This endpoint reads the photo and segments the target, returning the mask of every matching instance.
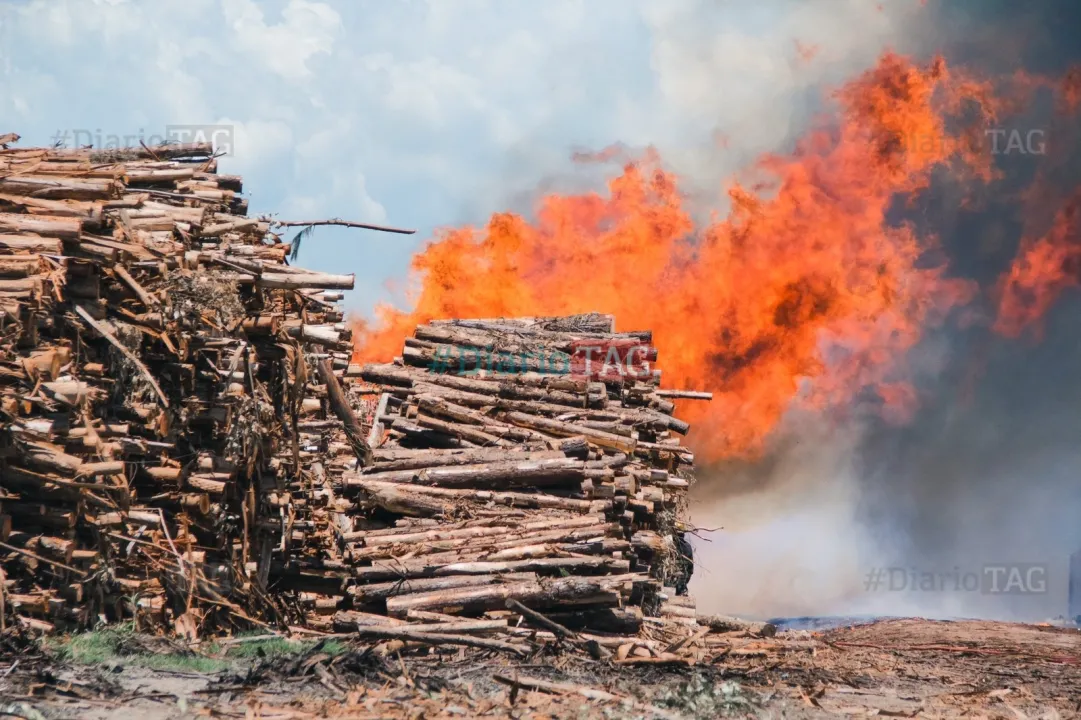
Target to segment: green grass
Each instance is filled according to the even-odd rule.
[[[169,654],[146,654],[142,655],[126,656],[129,663],[150,669],[164,671],[199,673],[208,674],[222,671],[231,666],[227,660],[197,655]]]
[[[117,656],[122,643],[134,635],[131,625],[124,624],[109,627],[96,631],[77,634],[65,639],[48,639],[45,646],[54,652],[58,658],[79,664],[101,664]]]
[[[122,664],[164,671],[200,673],[215,673],[241,663],[265,659],[283,659],[301,654],[316,646],[317,640],[295,641],[277,637],[247,641],[223,646],[218,643],[208,643],[199,653],[177,652],[154,652],[143,649],[131,624],[118,624],[93,631],[76,634],[64,639],[47,640],[46,648],[60,659],[76,664],[85,665]],[[321,651],[334,657],[348,650],[348,646],[337,640],[328,640]]]
[[[250,659],[263,658],[275,659],[294,656],[307,651],[315,646],[318,641],[294,641],[283,638],[266,639],[234,644],[226,649],[225,656],[232,658],[246,658]],[[324,644],[321,652],[334,656],[344,653],[349,647],[337,640],[330,640]]]

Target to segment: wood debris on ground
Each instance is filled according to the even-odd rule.
[[[594,717],[661,718],[776,717],[816,719],[849,716],[952,718],[1069,718],[1081,711],[1081,633],[1076,629],[980,621],[945,622],[913,619],[880,621],[817,631],[779,629],[772,637],[747,637],[745,632],[731,631],[726,640],[732,650],[717,662],[692,668],[643,665],[626,667],[570,653],[521,660],[498,653],[480,657],[469,652],[429,655],[379,652],[383,646],[355,641],[333,649],[334,638],[313,642],[293,656],[254,656],[219,671],[200,673],[140,667],[137,652],[152,658],[183,650],[182,643],[161,637],[132,634],[108,661],[69,665],[43,649],[27,631],[10,628],[0,635],[0,714],[16,717],[72,717],[114,720],[136,713],[147,720],[181,717],[369,718],[571,718]]]
[[[434,321],[418,327],[399,357],[387,364],[352,365],[351,335],[339,302],[355,276],[309,271],[289,264],[291,246],[277,230],[295,223],[248,217],[240,177],[221,175],[209,144],[111,150],[10,147],[10,134],[0,154],[0,622],[51,633],[123,622],[192,639],[256,627],[277,633],[350,634],[396,649],[461,648],[522,656],[548,644],[624,664],[694,663],[710,660],[724,631],[769,629],[722,618],[699,618],[685,588],[692,565],[683,520],[687,489],[693,481],[693,453],[680,442],[690,426],[675,416],[675,400],[709,400],[709,393],[662,389],[650,331],[616,332],[611,315]]]

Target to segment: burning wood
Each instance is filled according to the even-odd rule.
[[[457,644],[522,654],[531,638],[569,639],[591,649],[626,645],[628,633],[676,633],[660,644],[678,640],[695,621],[693,603],[676,595],[690,574],[680,522],[694,456],[678,437],[688,431],[668,398],[708,399],[707,394],[660,390],[650,332],[618,332],[607,315],[436,321],[418,328],[394,363],[351,365],[351,337],[337,303],[354,276],[311,272],[288,264],[289,248],[266,221],[247,218],[238,177],[218,176],[210,146],[157,147],[102,160],[92,150],[0,149],[0,444],[0,598],[5,620],[48,631],[132,619],[141,627],[192,628],[208,633],[256,625],[348,632],[410,644]]]

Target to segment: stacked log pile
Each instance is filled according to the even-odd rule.
[[[351,338],[338,302],[355,277],[309,271],[288,264],[290,245],[275,232],[289,223],[248,217],[239,177],[220,175],[209,145],[175,145],[117,151],[7,148],[13,137],[0,135],[0,630],[12,622],[44,631],[76,629],[123,620],[192,637],[254,626],[281,631],[359,634],[389,645],[465,645],[525,655],[532,643],[570,643],[626,661],[662,661],[674,648],[709,647],[705,634],[740,627],[716,617],[700,626],[686,588],[690,564],[680,522],[694,458],[681,439],[689,426],[674,415],[674,399],[708,399],[708,394],[662,389],[650,332],[615,332],[611,316],[435,321],[419,327],[391,364],[351,365]]]
[[[45,630],[131,618],[189,630],[285,616],[279,600],[268,595],[272,562],[323,538],[309,520],[294,523],[281,498],[311,455],[305,446],[308,428],[326,426],[331,409],[320,367],[344,376],[351,353],[350,336],[337,303],[354,276],[311,272],[287,265],[289,249],[266,219],[248,218],[239,177],[218,174],[210,144],[192,144],[110,151],[7,147],[18,136],[0,138],[0,626],[11,618]]]
[[[358,529],[341,535],[356,581],[348,589],[356,606],[403,619],[417,612],[505,615],[507,600],[545,612],[553,621],[580,630],[636,632],[649,616],[687,614],[694,623],[694,610],[681,595],[690,572],[679,521],[692,475],[693,453],[680,442],[689,425],[673,416],[675,396],[708,398],[708,394],[660,390],[650,331],[615,333],[611,316],[594,314],[573,317],[437,321],[418,327],[395,362],[349,369],[369,383],[384,387],[370,435],[374,464],[342,478],[343,490],[359,492],[362,505],[387,526]]]

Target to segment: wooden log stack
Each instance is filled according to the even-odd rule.
[[[339,493],[357,499],[366,519],[341,534],[343,556],[348,565],[347,591],[357,609],[404,619],[416,611],[453,615],[504,614],[509,600],[585,630],[636,632],[645,617],[662,615],[669,599],[684,593],[691,567],[680,521],[692,479],[693,453],[680,442],[689,427],[673,415],[674,405],[658,388],[661,373],[650,366],[657,357],[650,332],[615,332],[611,315],[592,314],[567,317],[437,321],[418,327],[399,358],[388,364],[351,365],[346,373],[382,389],[368,440],[374,454],[371,466],[342,474]],[[297,578],[315,571],[297,568]]]
[[[523,655],[531,642],[566,642],[621,661],[657,661],[693,633],[705,633],[685,592],[691,565],[681,523],[695,458],[681,440],[690,428],[674,415],[676,398],[709,399],[708,393],[662,390],[650,331],[616,333],[611,315],[435,321],[418,327],[398,358],[387,364],[351,365],[352,342],[339,302],[354,276],[313,272],[288,264],[290,245],[275,230],[291,223],[248,217],[240,177],[220,175],[210,146],[198,144],[111,151],[8,147],[14,137],[0,135],[0,630],[14,623],[47,632],[121,621],[191,636],[255,627],[355,634],[397,647],[459,645]]]
[[[314,518],[328,517],[336,506],[331,491],[313,491],[305,499],[320,506],[299,522],[293,505],[281,501],[291,485],[311,477],[310,429],[337,422],[329,385],[319,368],[344,378],[352,350],[338,291],[353,286],[353,276],[312,272],[288,265],[289,248],[266,218],[248,218],[240,177],[217,174],[217,162],[208,143],[111,150],[8,147],[17,137],[0,137],[0,626],[16,620],[46,630],[135,618],[142,624],[203,630],[245,623],[281,622],[298,614],[270,592],[270,568],[323,538]]]

